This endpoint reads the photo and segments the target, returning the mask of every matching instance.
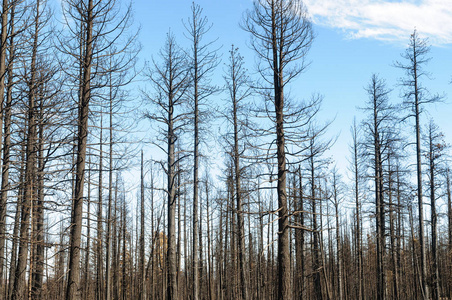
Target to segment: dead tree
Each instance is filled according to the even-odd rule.
[[[253,8],[247,12],[243,21],[242,28],[251,34],[251,46],[256,53],[260,60],[258,70],[266,84],[267,91],[274,91],[271,100],[274,105],[273,111],[276,138],[278,179],[277,190],[278,200],[278,299],[292,300],[290,264],[289,233],[289,219],[286,186],[286,144],[284,127],[285,123],[285,107],[284,87],[305,69],[304,58],[311,45],[313,38],[312,29],[302,2],[297,0],[256,0],[253,4]]]
[[[82,219],[85,166],[88,130],[88,123],[89,105],[91,97],[91,91],[92,69],[94,40],[93,36],[94,16],[94,0],[89,0],[86,6],[80,2],[72,1],[68,1],[69,9],[73,9],[68,14],[74,14],[73,17],[77,17],[80,22],[84,22],[84,32],[80,32],[84,39],[80,46],[84,46],[82,54],[78,59],[80,66],[81,76],[79,86],[80,90],[79,94],[78,113],[78,120],[77,125],[78,129],[77,140],[76,176],[74,197],[71,214],[70,241],[69,270],[66,293],[66,299],[71,300],[75,300],[80,299],[80,251],[81,241]]]
[[[165,45],[160,52],[161,63],[154,61],[151,69],[148,70],[147,76],[151,82],[155,89],[155,95],[145,94],[145,98],[151,102],[156,109],[148,112],[146,116],[153,121],[159,123],[159,142],[166,144],[167,148],[159,147],[166,154],[167,158],[166,163],[159,162],[167,176],[167,186],[165,190],[167,195],[168,217],[168,244],[166,260],[166,264],[168,271],[168,284],[167,299],[174,300],[178,300],[177,274],[176,239],[176,193],[178,189],[177,180],[176,167],[179,162],[176,158],[180,160],[183,156],[176,156],[175,146],[181,131],[187,125],[188,117],[187,113],[180,109],[186,99],[185,97],[189,87],[189,67],[185,55],[176,43],[173,35],[168,33]]]
[[[144,191],[145,193],[144,180],[144,166],[143,151],[141,151],[141,167],[140,180],[141,178],[140,185],[140,236],[139,255],[140,253],[139,262],[139,272],[140,272],[139,276],[140,280],[139,284],[141,288],[140,287],[139,298],[141,300],[145,300],[146,298],[145,270],[145,207],[144,203],[145,199]]]
[[[362,164],[362,149],[359,139],[359,128],[356,123],[356,119],[355,118],[351,128],[352,142],[350,149],[352,155],[351,162],[352,166],[350,168],[353,174],[354,187],[353,192],[354,192],[355,210],[355,247],[356,251],[355,255],[357,271],[356,269],[357,276],[356,276],[358,284],[356,287],[358,300],[364,300],[365,290],[364,292],[363,259],[362,236],[362,221],[361,212],[362,210],[361,187],[363,175]]]
[[[323,299],[322,279],[321,278],[322,274],[326,278],[325,268],[323,258],[322,221],[322,193],[320,186],[317,182],[320,181],[321,171],[325,167],[328,162],[323,156],[325,152],[332,144],[332,140],[323,141],[320,137],[325,133],[327,126],[319,129],[312,125],[308,131],[308,139],[305,147],[307,150],[305,154],[306,158],[306,167],[308,174],[310,193],[309,198],[311,206],[312,222],[311,220],[312,240],[312,258],[313,290],[315,299]],[[327,294],[329,295],[328,282],[325,281]]]
[[[415,139],[416,151],[417,183],[417,192],[419,223],[419,231],[421,255],[421,267],[420,265],[422,296],[426,300],[430,298],[427,275],[426,246],[424,224],[423,191],[422,184],[421,138],[421,132],[420,117],[424,104],[440,101],[441,97],[439,95],[429,96],[426,88],[422,86],[421,79],[426,76],[428,77],[428,73],[423,68],[426,63],[431,59],[427,57],[430,50],[426,39],[420,38],[418,33],[415,29],[410,38],[410,42],[408,47],[405,52],[401,55],[406,61],[406,63],[397,62],[395,66],[405,71],[406,78],[401,79],[400,85],[403,87],[404,106],[407,108],[409,117],[414,117],[415,121],[414,127],[416,134],[416,141]]]
[[[72,0],[65,1],[63,14],[67,28],[64,35],[59,38],[59,50],[65,55],[73,59],[66,69],[67,74],[76,90],[78,116],[77,118],[76,155],[75,172],[76,176],[71,214],[69,269],[66,294],[66,300],[80,299],[80,254],[82,223],[82,215],[84,196],[86,152],[89,131],[88,122],[90,111],[90,104],[98,92],[106,83],[102,81],[108,78],[106,75],[110,72],[118,72],[129,67],[131,61],[126,59],[119,63],[114,70],[109,69],[105,59],[112,56],[123,55],[133,43],[134,35],[126,36],[130,21],[131,9],[129,5],[124,12],[119,10],[117,1],[111,0],[106,1],[94,0],[82,1]],[[110,296],[109,274],[106,275],[106,297]],[[120,41],[121,45],[117,46]]]
[[[452,253],[452,201],[451,186],[450,173],[450,169],[447,167],[445,171],[445,178],[447,205],[447,221],[448,225],[447,227],[448,237],[447,241],[448,241],[447,247],[449,255],[448,254],[449,263],[448,268],[449,274],[452,274],[452,265],[451,261]],[[452,276],[448,276],[447,283],[448,281],[449,288],[447,292],[450,297],[452,293],[451,288],[452,290]]]
[[[437,199],[438,197],[438,182],[437,178],[441,171],[441,165],[446,147],[446,144],[444,140],[444,135],[439,130],[438,126],[431,119],[426,129],[426,134],[424,140],[425,148],[424,155],[427,159],[428,179],[428,187],[430,200],[431,218],[431,262],[432,268],[431,275],[432,289],[431,293],[432,299],[439,300],[441,296],[440,289],[439,266],[438,227]]]
[[[32,298],[31,280],[27,293],[24,293],[28,255],[29,229],[30,223],[33,219],[34,208],[33,208],[37,169],[36,164],[37,159],[36,155],[37,151],[37,123],[36,119],[37,109],[38,87],[39,87],[37,70],[38,48],[38,44],[40,44],[40,35],[43,26],[41,1],[38,0],[33,10],[33,23],[31,37],[31,49],[30,66],[25,75],[25,79],[27,86],[27,98],[28,102],[26,119],[27,123],[25,170],[24,194],[22,206],[20,232],[19,250],[14,283],[11,300],[24,299],[27,294],[28,298]],[[33,260],[33,252],[30,256],[30,270],[34,269]]]
[[[339,300],[344,299],[344,277],[343,254],[341,233],[340,220],[339,206],[342,201],[341,196],[341,185],[340,176],[337,169],[333,167],[332,174],[332,200],[334,207],[336,234],[336,244],[338,272],[338,288],[337,286],[338,291],[337,295]]]
[[[364,130],[367,134],[368,138],[364,143],[366,154],[369,158],[370,162],[369,164],[370,168],[373,172],[372,180],[374,181],[375,205],[375,210],[377,241],[377,270],[376,275],[377,299],[386,299],[385,255],[386,242],[385,229],[385,208],[384,193],[383,160],[390,141],[393,123],[392,124],[394,108],[389,103],[388,95],[390,91],[386,87],[385,81],[374,74],[371,78],[369,85],[365,88],[370,98],[363,109],[369,114],[369,118],[363,124]]]
[[[198,300],[200,296],[199,271],[199,227],[200,227],[198,215],[199,165],[199,159],[200,155],[199,146],[200,145],[202,124],[206,124],[208,115],[202,106],[210,96],[217,92],[217,87],[210,85],[210,76],[218,64],[216,50],[211,50],[212,42],[203,43],[203,39],[212,26],[208,24],[208,19],[202,15],[203,12],[201,7],[193,2],[191,8],[192,16],[184,25],[191,45],[190,49],[187,53],[189,58],[189,63],[191,67],[191,93],[187,94],[190,99],[190,105],[192,109],[193,126],[193,203],[192,222],[193,238],[192,242],[193,296],[193,300]]]
[[[10,106],[7,102],[4,109],[4,101],[6,66],[6,56],[8,47],[13,51],[9,53],[14,53],[14,46],[10,43],[14,41],[11,37],[14,35],[13,22],[8,22],[8,16],[14,21],[13,6],[8,0],[3,0],[2,7],[1,16],[0,47],[0,107],[2,111],[0,114],[0,128],[2,128],[4,116],[8,115],[8,109],[10,114]],[[0,203],[0,282],[3,286],[7,286],[3,282],[3,272],[5,264],[6,229],[5,229],[7,198],[7,189],[9,165],[9,156],[7,160],[3,154],[2,175],[2,185]],[[8,123],[5,127],[5,134],[9,139],[9,126]],[[1,142],[3,142],[3,131],[0,135],[0,150],[1,148]],[[13,66],[11,61],[12,55],[10,55],[9,67]],[[8,154],[9,145],[7,145],[4,151]],[[10,29],[12,33],[8,40],[8,32]],[[8,68],[9,76],[12,72],[12,69]],[[0,287],[0,293],[4,290]]]
[[[241,162],[245,149],[239,145],[245,144],[244,137],[247,124],[247,120],[244,114],[244,102],[251,92],[249,81],[244,64],[243,58],[238,52],[238,48],[232,46],[229,57],[229,61],[224,78],[226,82],[226,87],[229,94],[228,109],[224,113],[229,125],[232,126],[231,130],[233,134],[232,141],[226,134],[226,142],[228,145],[227,153],[232,153],[235,189],[236,211],[238,231],[238,249],[239,263],[240,285],[240,292],[242,299],[248,299],[249,292],[245,267],[245,238],[242,202],[243,196],[243,192],[241,186],[242,176],[244,167]]]

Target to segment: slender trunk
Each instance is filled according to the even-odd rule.
[[[119,300],[119,260],[118,239],[118,230],[117,225],[118,215],[117,211],[118,191],[119,186],[118,185],[118,174],[116,174],[116,182],[115,186],[114,193],[115,194],[114,199],[113,232],[113,300]]]
[[[154,253],[155,253],[156,244],[155,241],[158,229],[156,232],[154,225],[154,183],[153,172],[151,168],[151,187],[150,185],[151,191],[151,217],[152,221],[151,226],[152,238],[153,236],[152,243],[151,251],[152,257],[151,255],[150,260],[152,260],[151,281],[152,286],[151,291],[151,299],[155,299],[155,289],[156,283],[155,285],[156,277],[155,272],[156,266],[156,262]]]
[[[223,287],[224,281],[224,271],[223,264],[225,260],[224,250],[223,245],[224,231],[223,226],[225,226],[223,219],[223,201],[221,201],[219,209],[220,215],[219,214],[218,233],[218,238],[217,251],[218,255],[216,261],[217,262],[216,266],[217,276],[216,275],[217,280],[216,281],[217,285],[215,286],[217,293],[217,298],[220,300],[224,300],[224,291]]]
[[[64,266],[65,262],[65,249],[64,234],[63,223],[61,219],[60,220],[60,225],[61,223],[60,230],[59,243],[57,261],[57,267],[56,274],[58,279],[57,292],[58,298],[56,299],[65,299],[63,298],[64,292],[64,282],[66,277],[65,273],[66,274]]]
[[[282,49],[284,42],[282,29],[281,36],[277,36],[277,26],[276,21],[277,10],[276,5],[272,0],[272,55],[273,83],[274,99],[276,118],[276,133],[278,181],[277,182],[278,208],[278,266],[278,299],[291,300],[292,296],[290,274],[289,224],[289,220],[287,203],[286,180],[286,165],[285,144],[284,121],[284,97],[283,86],[284,86]],[[282,15],[280,11],[278,15]]]
[[[388,198],[389,210],[390,242],[391,260],[393,275],[393,299],[399,299],[399,289],[398,266],[396,252],[396,245],[395,226],[393,196],[393,183],[392,174],[393,172],[391,162],[391,158],[388,158]]]
[[[199,101],[199,94],[198,87],[199,81],[198,50],[198,38],[197,21],[194,14],[193,19],[193,32],[196,33],[194,37],[193,52],[193,75],[194,95],[193,93],[194,103],[194,150],[193,154],[194,158],[193,173],[193,213],[192,211],[193,225],[192,257],[193,279],[193,300],[199,300],[200,291],[199,282],[199,275],[198,248],[199,244],[198,239],[198,231],[199,227],[198,220],[198,190],[199,180],[198,176],[199,162]]]
[[[378,104],[377,85],[377,81],[373,80],[372,84],[373,102],[373,123],[374,137],[373,135],[374,143],[374,174],[375,190],[376,212],[377,251],[377,300],[385,300],[385,276],[384,263],[385,241],[385,216],[383,194],[383,178],[381,150],[379,127]]]
[[[121,211],[122,219],[122,238],[123,236],[122,245],[122,281],[121,298],[122,300],[126,300],[128,297],[128,291],[126,279],[127,279],[127,271],[126,267],[127,265],[126,250],[127,252],[126,243],[127,239],[126,234],[126,208],[125,199],[122,199],[122,207]]]
[[[397,208],[398,206],[397,213],[397,242],[396,249],[397,263],[397,267],[399,282],[403,281],[403,277],[401,276],[405,273],[402,272],[401,263],[401,251],[402,247],[401,242],[403,238],[402,235],[402,214],[401,191],[401,185],[400,178],[399,165],[398,163],[396,167],[397,193]],[[399,300],[401,296],[401,290],[399,287],[399,293],[397,296]],[[406,284],[403,284],[404,288],[406,289]]]
[[[89,157],[88,166],[88,174],[87,197],[87,238],[85,252],[84,278],[83,283],[84,281],[85,288],[83,291],[83,298],[87,300],[90,296],[90,284],[91,280],[89,258],[90,260],[90,246],[91,240],[90,242],[91,228],[91,157]]]
[[[263,210],[264,210],[261,197],[260,186],[260,182],[258,178],[258,188],[257,193],[259,209],[259,233],[260,237],[259,238],[259,248],[258,273],[259,277],[258,284],[257,289],[258,287],[257,295],[258,299],[264,299],[265,288],[266,284],[264,270],[264,225],[263,220],[264,214]]]
[[[438,259],[437,225],[436,200],[435,171],[436,167],[435,162],[436,154],[433,143],[432,129],[430,127],[429,134],[429,156],[429,173],[430,195],[431,217],[431,222],[432,256],[432,300],[439,300],[440,298],[439,280]]]
[[[12,240],[10,265],[8,285],[8,295],[7,300],[11,299],[12,294],[15,275],[16,266],[17,258],[17,252],[19,236],[18,237],[20,225],[20,213],[22,209],[23,187],[23,183],[19,187],[18,195],[17,199],[15,216],[14,221],[14,226]],[[20,177],[21,181],[19,182],[23,182],[24,172],[24,167],[21,167],[20,173]],[[22,151],[22,158],[26,152]]]
[[[83,200],[84,191],[86,154],[88,130],[88,126],[89,104],[91,96],[91,77],[93,36],[93,0],[88,0],[86,21],[86,43],[82,65],[83,71],[83,77],[81,81],[81,87],[82,91],[79,105],[77,147],[76,177],[75,196],[72,208],[70,234],[70,251],[68,277],[66,295],[66,300],[76,300],[80,299],[80,266],[80,251],[82,222]]]
[[[446,185],[447,203],[447,207],[448,229],[448,252],[449,254],[448,259],[449,263],[448,267],[449,275],[448,277],[449,279],[448,283],[449,287],[448,291],[449,293],[449,297],[451,297],[452,295],[452,275],[451,277],[452,271],[452,203],[451,190],[450,171],[448,168],[446,171]]]
[[[273,292],[274,284],[273,280],[274,262],[273,257],[274,259],[274,243],[270,242],[272,238],[274,235],[274,228],[273,224],[271,220],[271,216],[269,213],[268,217],[268,221],[267,240],[267,245],[271,245],[270,249],[267,252],[267,265],[270,267],[267,267],[267,281],[269,282],[268,287],[267,296],[268,294],[270,298],[273,298]],[[270,209],[268,210],[272,211],[273,209],[273,194],[270,201]],[[271,183],[271,179],[270,177],[270,181]]]
[[[178,300],[177,275],[178,270],[177,270],[176,239],[176,225],[175,221],[176,209],[176,191],[177,189],[176,184],[175,163],[176,165],[175,156],[175,149],[176,135],[174,129],[174,115],[173,91],[171,90],[168,96],[168,130],[167,134],[168,138],[167,143],[167,148],[168,160],[167,164],[168,204],[168,245],[166,261],[168,275],[167,298],[169,300]]]
[[[297,286],[299,286],[299,293],[296,298],[299,299],[305,299],[305,273],[304,240],[304,236],[305,232],[303,228],[296,231],[296,261],[297,265],[296,272],[298,278],[297,282]],[[298,222],[300,227],[304,228],[304,207],[303,188],[302,183],[301,166],[298,169],[298,178],[299,180],[298,185],[299,195],[297,208],[298,212]]]
[[[25,185],[21,219],[20,234],[19,251],[14,283],[12,295],[13,300],[18,300],[25,299],[24,289],[28,255],[29,230],[30,214],[34,199],[34,191],[36,176],[36,112],[35,110],[37,89],[36,70],[36,64],[38,43],[39,21],[39,0],[36,4],[35,26],[34,29],[32,54],[30,68],[30,76],[28,84],[28,114],[27,118],[28,126],[28,131],[26,139],[26,154],[25,177]],[[30,270],[33,270],[31,261],[30,263]],[[1,67],[2,62],[0,62],[0,73]],[[3,94],[3,88],[0,88],[2,90],[1,94]]]
[[[320,253],[319,244],[319,231],[317,221],[318,223],[317,208],[316,204],[317,198],[316,200],[315,185],[315,176],[314,159],[312,156],[310,159],[311,167],[310,165],[311,179],[310,177],[311,183],[311,203],[312,215],[313,253],[313,267],[312,265],[313,270],[314,290],[315,299],[320,300],[323,298],[322,295],[321,281],[320,270],[320,264],[319,251]]]
[[[359,195],[360,191],[359,182],[360,178],[358,162],[358,135],[357,131],[356,122],[354,121],[352,129],[352,133],[353,145],[352,144],[353,157],[354,186],[355,208],[356,230],[356,240],[355,244],[356,250],[357,272],[357,279],[358,283],[357,287],[358,295],[357,295],[359,300],[363,300],[365,298],[364,283],[363,273],[362,246],[361,222],[360,201],[360,197]]]
[[[106,300],[111,300],[111,280],[112,278],[111,271],[112,257],[111,259],[112,246],[111,239],[112,241],[111,232],[112,215],[113,195],[113,106],[113,95],[112,76],[112,72],[109,72],[109,175],[108,198],[107,223],[106,250]],[[101,122],[100,128],[101,132],[103,130],[103,126]],[[111,61],[111,55],[110,58]]]
[[[416,39],[413,39],[414,43],[413,48],[413,62],[414,94],[415,99],[414,108],[416,139],[416,154],[417,176],[417,195],[419,215],[419,235],[421,255],[421,286],[424,300],[429,300],[429,291],[427,281],[427,271],[426,252],[426,248],[424,226],[423,194],[422,181],[421,147],[420,124],[420,116],[419,91],[417,79],[418,79],[418,70],[416,50]]]
[[[339,207],[338,198],[337,194],[336,187],[334,187],[334,204],[335,208],[336,230],[336,245],[337,249],[338,271],[338,288],[339,294],[338,292],[339,298],[337,299],[341,300],[344,299],[343,290],[343,271],[342,254],[343,256],[342,249],[340,232],[339,211]]]
[[[143,151],[141,151],[141,168],[140,199],[140,226],[139,263],[140,281],[139,284],[140,289],[139,290],[139,300],[146,300],[145,272],[145,215],[144,198],[145,200],[144,191],[145,193],[144,184],[144,166]]]
[[[228,250],[228,246],[230,243],[230,230],[231,232],[229,218],[230,213],[232,188],[232,180],[228,175],[227,182],[227,199],[226,208],[225,215],[226,213],[225,228],[225,235],[224,250],[223,248],[224,254],[224,259],[223,263],[224,273],[224,284],[222,287],[223,290],[225,290],[225,298],[228,298],[231,288],[229,285],[231,280],[231,276],[229,276],[230,264],[229,259],[231,256]]]
[[[207,224],[206,222],[207,228],[207,237],[208,247],[207,251],[208,269],[208,291],[209,299],[214,299],[212,278],[213,276],[212,271],[213,267],[212,258],[213,260],[213,255],[211,252],[211,248],[210,227],[210,221],[209,200],[209,192],[207,176],[206,177],[206,206],[207,212],[206,210]]]
[[[104,271],[103,262],[103,255],[104,251],[103,246],[103,217],[102,213],[103,207],[103,133],[102,126],[100,124],[101,129],[99,139],[99,167],[98,190],[98,216],[97,223],[98,221],[97,239],[98,237],[97,246],[97,291],[96,289],[97,300],[104,300],[104,276],[103,269]],[[101,123],[102,125],[102,113],[101,115]]]
[[[181,282],[180,278],[182,274],[181,275],[180,269],[181,271],[181,238],[182,234],[181,225],[181,188],[180,190],[181,184],[181,171],[179,161],[180,161],[180,157],[181,156],[177,155],[177,169],[176,173],[177,179],[176,189],[177,205],[177,245],[176,254],[177,262],[176,266],[177,272],[177,281],[178,293],[180,297],[184,297],[183,292],[181,295]]]
[[[203,236],[203,227],[202,229],[203,224],[202,219],[203,215],[202,208],[202,198],[200,198],[199,205],[199,230],[198,228],[199,236],[199,240],[198,238],[199,244],[199,278],[200,298],[203,299],[205,298],[204,292],[205,294],[205,283],[204,270],[205,272],[204,263],[204,257]]]
[[[329,279],[328,281],[329,276],[327,268],[326,260],[323,241],[324,241],[323,231],[322,229],[324,228],[323,223],[323,218],[320,216],[323,216],[322,194],[322,191],[320,188],[319,193],[319,197],[320,195],[319,202],[319,211],[318,213],[320,217],[319,220],[320,225],[319,236],[320,253],[321,261],[322,265],[320,267],[324,277],[324,284],[326,292],[326,297],[328,300],[332,299],[332,292],[330,288]],[[321,187],[321,183],[319,178],[319,185],[317,186]],[[327,204],[327,208],[328,210],[328,206]]]
[[[43,99],[41,99],[39,107],[39,117],[38,144],[37,170],[38,172],[36,177],[37,183],[37,198],[34,215],[35,219],[35,233],[34,237],[35,245],[35,256],[34,260],[35,268],[32,273],[32,282],[31,287],[32,295],[32,299],[41,299],[41,295],[43,282],[44,264],[44,173],[45,169],[44,152],[44,128],[45,124],[43,124]]]
[[[248,299],[248,285],[245,273],[245,247],[244,224],[242,210],[242,199],[241,182],[240,161],[238,127],[238,119],[237,114],[238,110],[237,87],[235,65],[232,65],[232,91],[233,113],[234,141],[234,176],[235,186],[236,208],[238,231],[238,241],[239,261],[240,287],[241,295],[244,300]]]
[[[1,191],[0,202],[0,285],[6,287],[6,284],[3,283],[3,271],[5,267],[5,263],[6,231],[5,227],[7,206],[7,195],[9,187],[10,144],[11,110],[11,102],[12,98],[11,94],[12,84],[12,78],[13,60],[15,51],[14,42],[14,9],[15,5],[11,5],[11,15],[9,25],[11,34],[7,44],[7,34],[8,30],[7,26],[8,22],[8,12],[10,4],[8,0],[3,0],[1,18],[2,26],[0,36],[1,42],[0,47],[0,130],[3,125],[2,123],[4,117],[4,137],[2,171]],[[6,88],[7,90],[6,103],[3,107],[5,85],[4,85],[6,65],[6,51],[9,46],[10,53],[8,65],[8,82]],[[0,150],[1,148],[2,132],[0,131]],[[3,289],[0,287],[0,295]]]

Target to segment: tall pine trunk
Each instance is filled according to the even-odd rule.
[[[81,88],[78,119],[77,126],[78,126],[77,143],[76,176],[75,190],[71,215],[70,241],[69,265],[66,295],[66,300],[79,300],[81,287],[80,284],[80,250],[81,240],[82,220],[85,174],[86,150],[87,146],[88,126],[89,104],[91,96],[91,73],[93,49],[93,25],[94,21],[93,12],[93,0],[88,0],[87,8],[85,32],[86,36],[82,60],[82,72],[83,76],[80,83]]]

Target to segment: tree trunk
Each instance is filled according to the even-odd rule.
[[[39,110],[39,123],[38,141],[37,174],[36,178],[37,182],[37,193],[36,198],[37,198],[34,215],[35,221],[35,232],[34,236],[35,246],[35,256],[34,260],[35,268],[32,273],[32,282],[31,287],[32,295],[32,299],[41,299],[41,295],[43,282],[44,263],[44,173],[45,169],[44,146],[44,131],[43,116],[44,112],[43,103],[44,99],[40,99]]]
[[[81,287],[80,284],[80,249],[82,224],[83,196],[85,177],[85,171],[86,153],[88,130],[88,126],[89,104],[91,96],[91,77],[93,38],[93,0],[88,0],[86,23],[86,42],[82,66],[83,76],[80,86],[82,90],[79,105],[77,145],[76,178],[76,183],[71,216],[70,239],[69,269],[66,294],[66,300],[79,300]]]
[[[449,297],[451,297],[452,295],[452,275],[451,277],[452,271],[452,197],[451,190],[450,171],[448,168],[446,171],[446,185],[447,203],[447,207],[448,229],[448,251],[449,255],[448,257],[449,263],[448,267],[449,275],[448,277],[449,279],[448,283],[449,287],[448,291],[449,293]]]
[[[432,123],[430,123],[429,132],[429,153],[428,151],[429,167],[430,203],[431,209],[431,224],[432,254],[432,300],[439,300],[440,298],[439,278],[438,257],[437,225],[436,200],[436,184],[435,179],[436,163],[435,161],[439,156],[438,152],[434,149],[436,145],[434,145],[434,133]]]
[[[273,58],[272,62],[273,76],[273,85],[274,99],[276,118],[276,135],[278,180],[277,183],[278,207],[278,274],[278,299],[283,300],[288,300],[292,299],[290,272],[289,226],[289,220],[287,203],[286,180],[286,166],[284,120],[284,95],[283,88],[284,84],[283,75],[283,62],[282,53],[279,52],[277,39],[282,37],[277,37],[276,18],[276,4],[272,2],[272,52]],[[285,41],[279,41],[281,44]]]
[[[239,141],[239,129],[237,112],[238,114],[237,78],[235,60],[233,60],[231,79],[232,91],[231,95],[232,99],[233,113],[234,146],[233,150],[234,170],[235,191],[238,232],[238,247],[240,283],[240,290],[242,299],[249,299],[248,294],[248,284],[246,276],[245,263],[245,247],[244,224],[242,209],[242,200],[241,179],[240,164]],[[234,59],[234,52],[231,52],[231,55]]]
[[[390,156],[388,159],[388,197],[389,211],[390,241],[391,260],[393,275],[393,298],[397,300],[399,299],[399,284],[398,269],[398,265],[396,251],[396,239],[394,211],[393,196],[393,180],[392,176],[393,172],[391,163],[392,159]]]
[[[297,286],[299,286],[299,294],[295,297],[298,299],[303,299],[306,297],[305,288],[305,265],[304,246],[305,240],[304,242],[305,229],[298,229],[296,232],[296,261],[297,269],[296,267],[297,281]],[[300,227],[304,228],[304,202],[302,181],[301,166],[298,169],[298,191],[299,193],[297,209],[298,211],[298,222]]]
[[[118,224],[117,219],[118,221],[118,208],[117,204],[118,200],[118,188],[119,190],[118,181],[118,174],[116,174],[116,182],[114,192],[115,196],[114,197],[114,213],[113,217],[114,221],[113,226],[113,279],[113,300],[119,300],[119,254],[120,252],[118,248],[119,247],[118,243],[119,241]],[[111,131],[112,126],[110,126]],[[109,123],[112,125],[112,122]]]
[[[419,224],[419,235],[421,255],[421,286],[423,294],[423,299],[428,300],[429,298],[429,291],[427,281],[427,269],[424,224],[423,196],[422,179],[421,145],[420,124],[419,92],[417,78],[418,80],[418,70],[416,48],[416,38],[414,38],[413,53],[413,58],[412,65],[413,63],[414,93],[415,98],[414,107],[416,139],[416,155],[417,177],[417,196],[418,202]]]
[[[334,176],[333,181],[333,187],[335,212],[336,228],[336,245],[337,249],[338,271],[338,299],[340,300],[344,299],[344,295],[343,294],[344,290],[343,285],[344,284],[343,279],[343,254],[341,238],[340,233],[339,208],[339,201],[337,191],[336,179]]]
[[[312,219],[313,251],[313,263],[312,267],[313,271],[314,291],[315,299],[320,300],[323,298],[322,293],[321,283],[320,268],[320,261],[319,254],[320,250],[319,243],[319,235],[317,209],[316,203],[315,182],[314,169],[315,171],[313,159],[311,156],[310,160],[311,166],[310,164],[311,179],[310,177],[311,183],[310,181],[311,189],[311,199]]]
[[[143,151],[141,151],[141,168],[140,199],[140,226],[139,259],[139,276],[140,280],[139,285],[139,300],[146,300],[145,271],[145,212],[144,201],[145,197],[144,192],[145,192],[144,185],[144,166]]]
[[[37,84],[36,75],[36,65],[38,42],[39,24],[39,0],[36,4],[36,14],[34,20],[34,27],[33,44],[30,71],[30,77],[28,82],[28,116],[27,114],[28,130],[26,140],[26,154],[25,177],[25,184],[21,218],[20,234],[19,251],[14,283],[12,295],[12,300],[18,300],[25,299],[24,289],[25,285],[25,278],[27,266],[28,252],[30,213],[32,210],[34,195],[34,190],[36,178],[36,120],[36,90]],[[31,261],[30,263],[30,270],[33,270]],[[0,73],[1,71],[1,61],[0,63]],[[3,94],[3,88],[1,88],[2,92]]]
[[[104,269],[103,260],[104,254],[103,241],[104,237],[103,232],[103,223],[104,221],[102,212],[103,210],[103,134],[102,125],[100,125],[99,146],[99,160],[98,171],[99,175],[98,182],[98,198],[97,235],[97,288],[96,290],[97,300],[104,300],[104,293],[105,289],[104,282]],[[100,123],[102,124],[102,120],[103,118],[101,113],[100,119],[101,119]]]
[[[175,220],[176,212],[176,192],[177,188],[176,184],[175,167],[176,162],[175,157],[175,150],[176,134],[174,130],[174,106],[173,91],[171,90],[168,96],[168,127],[167,138],[168,136],[167,147],[168,158],[167,167],[167,181],[168,187],[167,191],[168,195],[168,238],[167,261],[168,283],[167,300],[178,300],[177,275],[178,269],[177,271],[176,242],[176,224]]]
[[[9,187],[10,142],[11,110],[11,94],[13,62],[12,59],[15,51],[14,43],[14,22],[10,21],[9,24],[11,35],[7,44],[7,34],[8,30],[7,26],[8,22],[9,6],[11,5],[11,20],[14,20],[14,9],[15,5],[10,4],[8,0],[3,0],[1,18],[2,26],[0,36],[1,41],[0,46],[0,107],[2,111],[0,112],[0,130],[3,126],[3,118],[5,119],[4,130],[4,146],[3,151],[2,174],[1,192],[0,201],[0,285],[6,287],[6,284],[3,283],[3,272],[5,264],[6,231],[5,226],[7,206],[7,195]],[[3,104],[5,86],[4,82],[6,66],[6,50],[9,46],[10,52],[10,59],[8,69],[8,78],[6,104],[4,108]],[[2,132],[0,131],[0,150],[1,148]],[[0,288],[0,295],[2,292],[3,288]]]
[[[88,166],[88,174],[87,197],[87,211],[86,215],[87,221],[87,238],[85,250],[84,278],[83,282],[84,282],[85,289],[83,291],[83,295],[82,295],[84,299],[88,299],[90,296],[90,282],[91,284],[90,265],[89,261],[90,259],[90,254],[91,232],[91,176],[91,157],[89,157]]]

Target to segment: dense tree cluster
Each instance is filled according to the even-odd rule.
[[[452,210],[449,147],[434,120],[424,121],[428,104],[443,100],[443,96],[430,93],[423,83],[428,79],[429,44],[415,30],[409,38],[409,45],[394,69],[402,78],[397,86],[401,101],[379,74],[372,75],[365,87],[368,97],[359,104],[365,117],[351,125],[349,170],[338,170],[328,152],[336,140],[328,138],[331,124],[320,119],[321,94],[303,100],[287,92],[292,84],[303,79],[307,57],[315,36],[306,8],[301,0],[255,0],[239,26],[250,35],[250,47],[255,55],[257,73],[249,72],[239,49],[232,44],[222,63],[216,40],[207,40],[216,29],[195,2],[183,23],[189,48],[180,47],[175,34],[169,30],[160,51],[137,72],[136,59],[140,50],[137,32],[132,29],[132,7],[117,0],[62,0],[62,28],[52,26],[52,13],[46,0],[3,0],[1,8],[0,57],[0,124],[1,172],[0,207],[0,299],[142,299],[443,299],[452,297]],[[151,129],[132,138],[136,111]],[[141,102],[130,96],[131,90],[140,90]],[[223,76],[221,85],[213,84],[218,73]],[[127,174],[140,174],[128,181]]]

